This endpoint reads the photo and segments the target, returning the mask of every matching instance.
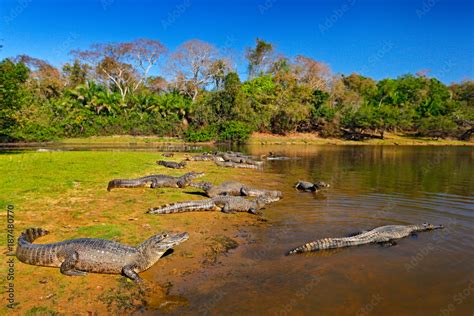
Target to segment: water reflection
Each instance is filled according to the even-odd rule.
[[[469,147],[389,147],[341,146],[292,146],[282,147],[263,146],[246,148],[253,155],[265,154],[270,151],[294,157],[299,156],[300,160],[268,161],[264,173],[257,173],[252,182],[282,190],[285,198],[264,211],[271,224],[268,228],[252,230],[256,242],[239,248],[233,255],[223,259],[223,265],[212,272],[187,284],[181,284],[180,292],[189,297],[191,310],[205,304],[207,299],[220,293],[219,301],[206,309],[208,314],[329,315],[379,314],[390,315],[438,315],[452,303],[456,309],[451,314],[470,314],[474,308],[473,296],[458,303],[453,301],[453,297],[467,288],[473,279],[474,247],[474,187],[473,150]],[[399,241],[397,246],[386,248],[370,245],[297,256],[283,256],[288,250],[305,242],[326,237],[344,236],[354,232],[382,225],[420,223],[445,224],[447,229],[419,234],[418,238],[406,238]],[[316,194],[298,192],[291,187],[299,179],[322,180],[331,184],[331,188]],[[177,313],[187,313],[189,309]]]

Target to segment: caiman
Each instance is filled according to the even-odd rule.
[[[255,169],[259,169],[260,167],[260,165],[251,164],[243,163],[237,163],[229,161],[221,161],[215,160],[215,163],[217,166],[231,168],[236,168]]]
[[[305,191],[308,192],[316,192],[324,188],[328,188],[331,186],[330,185],[322,181],[319,181],[315,183],[308,182],[306,181],[301,181],[301,180],[297,182],[294,187],[299,190]]]
[[[137,274],[148,269],[159,260],[166,251],[190,238],[187,233],[162,233],[154,235],[136,247],[125,245],[114,241],[94,238],[82,238],[47,244],[33,244],[34,240],[49,233],[48,231],[41,228],[29,228],[20,235],[16,252],[16,257],[23,263],[34,265],[52,267],[59,267],[61,273],[70,276],[82,276],[88,273],[121,274],[135,281],[143,281]]]
[[[181,169],[185,168],[186,164],[186,161],[183,161],[179,163],[171,161],[165,161],[162,160],[155,162],[159,165],[169,168],[177,169]]]
[[[287,255],[299,253],[310,252],[329,249],[348,247],[372,243],[378,243],[389,246],[395,244],[394,240],[403,238],[418,232],[445,228],[441,225],[434,225],[425,223],[420,225],[390,225],[378,227],[369,231],[364,231],[349,237],[331,238],[327,238],[307,243],[289,251]]]
[[[244,196],[256,197],[263,196],[269,196],[277,198],[281,198],[282,194],[280,191],[259,189],[253,188],[239,182],[235,181],[227,181],[215,186],[208,182],[190,182],[189,186],[199,188],[205,191],[206,195],[212,198],[213,197],[221,195]]]
[[[107,190],[110,191],[114,188],[132,188],[141,187],[145,186],[149,184],[151,188],[169,187],[178,188],[182,188],[187,186],[193,180],[204,175],[204,172],[190,172],[178,177],[171,176],[167,175],[151,175],[135,179],[117,179],[111,180],[108,184]]]
[[[185,160],[190,161],[214,161],[215,157],[214,155],[206,154],[203,154],[201,155],[186,156],[185,159]]]
[[[225,213],[246,212],[253,214],[257,214],[257,211],[263,208],[267,204],[277,201],[279,199],[266,196],[262,196],[252,200],[248,200],[242,197],[230,196],[217,196],[210,199],[181,202],[165,205],[155,208],[150,208],[148,213],[155,214],[165,214],[198,211],[221,211]]]

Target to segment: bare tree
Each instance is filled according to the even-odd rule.
[[[160,58],[168,52],[168,49],[162,44],[159,41],[147,39],[138,39],[130,43],[128,43],[129,47],[129,58],[138,70],[140,73],[140,78],[134,88],[134,91],[146,80],[150,71],[158,62]]]
[[[145,82],[151,69],[157,64],[159,60],[167,51],[166,47],[156,40],[144,39],[140,39],[130,42],[106,44],[93,44],[89,50],[82,51],[78,50],[72,52],[76,57],[92,65],[96,69],[97,79],[102,80],[115,86],[119,91],[123,100],[125,100],[126,96],[130,91],[134,92]]]
[[[297,76],[299,82],[308,86],[313,90],[328,91],[330,83],[332,79],[331,72],[329,66],[323,63],[317,61],[309,57],[298,55],[295,59],[295,72]]]
[[[198,95],[199,90],[211,83],[213,74],[215,70],[214,64],[219,57],[218,50],[211,44],[197,39],[193,39],[186,42],[179,46],[169,59],[168,68],[170,73],[173,77],[175,88],[191,97],[194,101]]]
[[[30,69],[29,81],[28,81],[31,86],[38,89],[44,96],[48,97],[57,96],[60,94],[60,90],[64,87],[64,81],[61,73],[58,69],[47,62],[47,61],[26,55],[20,55],[15,58],[15,60],[24,64]]]

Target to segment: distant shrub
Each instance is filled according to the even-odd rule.
[[[185,140],[191,142],[201,142],[214,141],[223,142],[242,143],[249,139],[252,132],[252,128],[247,124],[242,122],[236,121],[229,121],[224,123],[218,124],[214,124],[203,127],[198,128],[192,127],[184,133]]]
[[[439,138],[443,138],[454,135],[457,130],[457,124],[452,120],[448,117],[444,116],[436,116],[428,117],[421,119],[418,127],[419,135],[432,137]]]
[[[204,142],[213,141],[216,139],[217,135],[217,126],[213,125],[208,125],[210,126],[202,127],[197,129],[191,128],[184,132],[184,137],[186,141],[193,142]]]
[[[223,142],[243,143],[250,138],[252,132],[252,128],[247,124],[242,122],[236,121],[228,121],[230,122],[222,123],[219,127],[217,140]]]

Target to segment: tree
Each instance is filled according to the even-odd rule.
[[[317,61],[311,58],[302,55],[298,55],[295,59],[295,67],[294,71],[298,79],[299,84],[307,85],[311,90],[329,91],[329,87],[331,79],[331,72],[328,65]]]
[[[168,86],[168,83],[165,78],[164,78],[160,76],[151,76],[149,77],[148,77],[145,83],[145,86],[151,91],[155,93],[160,94],[167,90]]]
[[[73,88],[79,85],[83,85],[86,83],[88,75],[90,68],[88,65],[80,63],[81,62],[77,59],[72,63],[74,64],[66,63],[63,67],[63,71],[65,78],[66,76],[67,84],[68,88]]]
[[[216,60],[211,64],[210,71],[215,90],[219,90],[223,88],[224,88],[224,84],[226,79],[226,77],[232,70],[229,59],[221,58]]]
[[[4,59],[0,64],[0,140],[4,141],[12,138],[11,133],[17,122],[17,113],[26,101],[27,93],[24,86],[28,78],[29,70],[23,63],[19,62],[15,63],[8,59]]]
[[[274,102],[276,97],[276,85],[271,75],[265,75],[265,76],[257,77],[251,80],[245,82],[242,86],[242,90],[249,103],[248,111],[245,116],[245,121],[253,125],[256,130],[267,131],[270,129],[270,124],[271,118],[276,111]]]
[[[217,74],[221,71],[221,67],[215,67],[217,61],[219,57],[218,50],[212,45],[206,42],[195,39],[186,42],[179,46],[176,50],[170,57],[168,65],[169,70],[174,79],[175,88],[182,93],[189,95],[194,102],[198,95],[199,91],[211,83],[213,76]]]
[[[256,77],[261,76],[268,73],[269,69],[273,63],[274,59],[273,57],[274,49],[272,44],[258,38],[256,40],[256,48],[248,48],[246,53],[246,57],[249,63],[248,68],[249,79],[252,79]]]
[[[73,51],[72,54],[83,61],[88,63],[95,69],[99,79],[110,81],[113,86],[119,90],[123,102],[128,93],[136,91],[146,80],[151,69],[156,65],[160,58],[167,52],[167,48],[157,40],[143,39],[138,39],[134,41],[129,42],[106,44],[97,43],[92,45],[90,49],[82,51],[78,50]]]
[[[27,66],[30,70],[29,79],[29,83],[32,89],[38,89],[42,97],[48,98],[55,97],[59,96],[64,86],[64,81],[61,72],[56,68],[48,63],[47,61],[26,55],[20,55],[16,57],[17,62],[21,63]]]

